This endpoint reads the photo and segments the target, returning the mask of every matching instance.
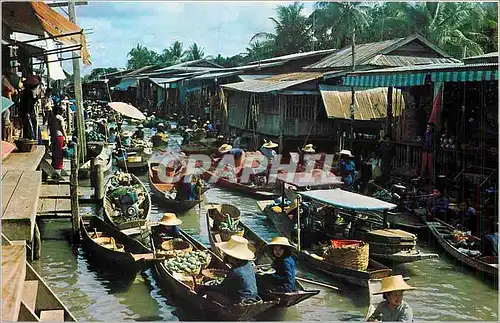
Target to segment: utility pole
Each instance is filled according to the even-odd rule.
[[[355,90],[354,86],[351,86],[351,95],[350,116],[350,126],[349,137],[350,149],[352,153],[353,145],[353,124],[354,120],[355,104]],[[352,36],[352,71],[353,73],[355,70],[355,27],[353,27]]]
[[[85,162],[86,144],[85,132],[85,128],[83,117],[83,105],[82,88],[80,70],[80,60],[77,53],[73,52],[72,54],[73,58],[73,68],[74,86],[76,106],[76,112],[77,116],[76,119],[76,123],[78,142],[80,161],[82,164]],[[72,23],[76,24],[75,0],[68,1],[68,10],[69,18]]]

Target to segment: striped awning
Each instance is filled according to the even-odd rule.
[[[382,74],[366,75],[354,75],[343,77],[343,85],[347,86],[364,87],[384,87],[391,86],[402,87],[424,85],[426,73],[413,73],[411,74],[388,74],[386,75]]]
[[[435,72],[431,73],[431,80],[434,82],[464,82],[487,81],[491,81],[498,80],[498,70],[463,70],[461,71],[445,71]]]

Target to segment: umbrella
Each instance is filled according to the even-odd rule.
[[[122,102],[111,102],[107,104],[112,108],[112,109],[121,114],[127,117],[139,120],[145,120],[146,118],[144,114],[135,107],[129,104]]]
[[[14,103],[13,101],[3,96],[2,97],[2,113],[13,105]]]

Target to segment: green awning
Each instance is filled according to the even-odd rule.
[[[375,74],[373,75],[359,75],[349,76],[343,77],[343,85],[347,86],[364,87],[389,87],[387,86],[403,87],[423,85],[425,84],[425,73],[399,74]]]
[[[447,71],[435,72],[431,73],[431,80],[434,82],[464,82],[487,81],[498,81],[498,70],[463,70],[459,71]]]
[[[2,113],[13,105],[14,103],[13,101],[3,96],[2,97]]]
[[[137,87],[138,81],[136,78],[132,78],[130,79],[123,79],[116,87],[115,85],[115,90],[120,91],[127,91],[129,87]]]

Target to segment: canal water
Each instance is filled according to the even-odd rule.
[[[189,309],[175,308],[175,299],[171,299],[159,287],[151,270],[140,273],[135,277],[119,277],[112,271],[98,267],[88,261],[84,251],[80,247],[73,249],[67,237],[72,227],[68,220],[44,220],[41,226],[41,230],[43,242],[41,259],[34,263],[35,268],[79,321],[121,321],[125,320],[146,321],[167,321],[190,320]],[[415,321],[498,321],[498,290],[492,287],[490,283],[477,279],[473,271],[463,267],[448,257],[440,250],[426,246],[427,239],[420,239],[419,248],[427,252],[431,251],[440,253],[440,258],[392,267],[396,273],[411,277],[409,284],[418,288],[405,294],[405,300],[412,306]],[[278,308],[270,310],[256,319],[263,321],[299,321],[303,320],[334,321],[363,321],[368,307],[368,291],[340,283],[299,265],[299,275],[335,286],[340,290],[330,289],[304,283],[307,288],[321,290],[320,294],[293,307],[284,309]],[[206,201],[213,203],[230,203],[239,207],[245,222],[268,242],[277,232],[259,210],[255,200],[218,188],[211,188],[206,194]],[[183,221],[182,228],[202,242],[209,246],[206,224],[204,206],[202,205],[184,214],[178,214]],[[169,140],[169,149],[175,149],[182,138],[172,135]],[[159,219],[165,210],[153,203],[154,218]],[[81,206],[82,212],[95,213],[102,212],[93,206]],[[147,186],[147,175],[139,176]]]

